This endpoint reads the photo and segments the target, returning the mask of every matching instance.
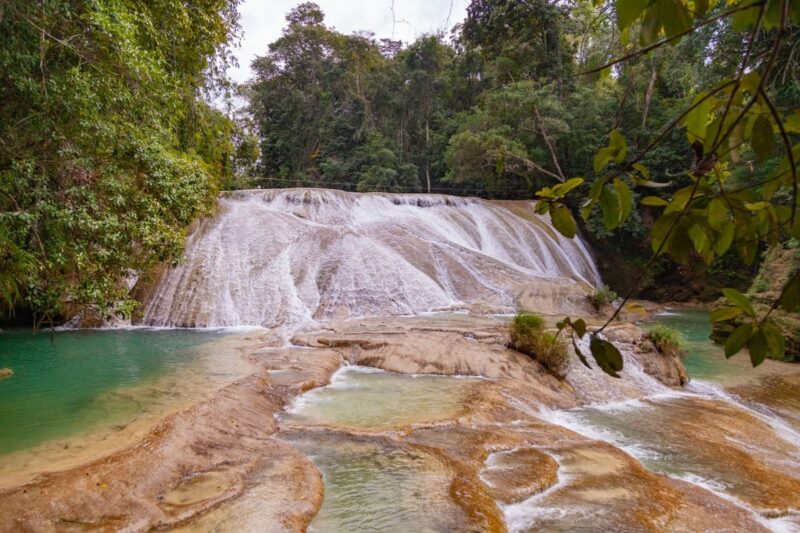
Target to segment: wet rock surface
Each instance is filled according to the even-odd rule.
[[[220,390],[214,398],[171,416],[156,426],[143,440],[124,450],[74,469],[44,475],[34,482],[0,491],[0,531],[47,531],[85,529],[146,531],[152,528],[166,528],[180,524],[242,494],[256,472],[271,468],[284,469],[288,463],[301,464],[290,476],[281,476],[283,500],[270,505],[274,522],[288,529],[299,529],[315,514],[321,499],[322,482],[310,483],[317,470],[290,446],[273,438],[276,430],[272,415],[281,410],[293,396],[311,388],[324,385],[341,363],[339,355],[328,350],[289,350],[262,354],[258,359],[264,370],[240,380]],[[299,368],[291,380],[273,384],[269,379],[270,371],[280,371],[288,368]],[[293,503],[290,495],[304,496]]]
[[[254,338],[244,349],[259,371],[221,390],[215,398],[165,419],[144,440],[119,453],[0,492],[0,531],[52,531],[73,529],[223,531],[304,531],[314,519],[318,530],[360,527],[350,510],[366,493],[387,516],[401,517],[423,503],[428,511],[417,529],[473,531],[584,530],[645,531],[764,530],[762,516],[783,516],[800,506],[800,473],[780,462],[796,453],[786,442],[770,441],[770,428],[761,420],[720,402],[691,398],[659,404],[651,423],[666,432],[662,441],[676,443],[670,450],[727,471],[739,504],[699,485],[652,471],[623,449],[565,428],[546,414],[551,410],[570,410],[605,401],[640,399],[681,386],[686,377],[679,361],[658,354],[634,326],[610,327],[608,337],[621,345],[627,363],[623,379],[616,380],[573,364],[564,380],[558,380],[530,358],[508,349],[505,322],[488,317],[438,315],[386,319],[378,318],[335,321],[294,335],[288,348],[272,337]],[[340,418],[294,416],[302,410],[292,401],[309,390],[303,401],[313,402],[334,378],[333,393],[344,363],[407,375],[472,376],[442,388],[456,404],[433,402],[440,416],[430,416],[412,404],[378,428]],[[371,484],[341,485],[366,471]],[[402,403],[404,389],[385,389]],[[797,377],[787,377],[785,387],[797,387]],[[391,528],[373,515],[370,524]]]

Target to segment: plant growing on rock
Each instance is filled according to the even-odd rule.
[[[648,329],[646,336],[662,354],[683,356],[686,352],[686,342],[684,337],[679,331],[664,325],[655,325]]]
[[[564,340],[559,337],[559,333],[554,333],[545,329],[543,319],[536,314],[522,313],[515,316],[510,328],[511,340],[510,347],[529,356],[541,364],[549,371],[559,378],[563,378],[567,367],[568,355],[567,346]]]
[[[590,302],[595,309],[599,311],[604,307],[611,304],[618,298],[618,294],[606,285],[596,289],[595,293],[589,296]]]

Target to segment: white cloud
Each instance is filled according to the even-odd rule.
[[[443,30],[449,32],[450,28],[465,18],[468,0],[394,0],[394,20],[392,14],[392,0],[315,0],[325,14],[325,24],[347,34],[362,30],[374,32],[377,38],[394,38],[408,42],[413,41],[418,35]],[[236,82],[243,82],[250,78],[250,64],[254,58],[267,52],[268,44],[278,39],[285,24],[285,15],[302,0],[244,0],[240,6],[242,33],[241,47],[234,50],[240,66],[231,70],[230,75]]]

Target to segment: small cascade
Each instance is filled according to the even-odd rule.
[[[497,309],[514,309],[516,294],[525,284],[551,280],[580,287],[597,286],[601,281],[591,256],[581,239],[566,239],[556,232],[547,219],[534,214],[530,203],[525,204],[524,219],[502,205],[481,199],[419,194],[360,194],[318,189],[243,190],[222,197],[218,216],[202,225],[188,240],[185,261],[167,273],[145,310],[144,323],[151,326],[205,327],[246,325],[272,327],[347,316],[402,315],[427,311],[463,309],[477,303]]]

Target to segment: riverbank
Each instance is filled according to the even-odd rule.
[[[764,445],[770,428],[750,412],[704,399],[683,399],[681,365],[649,349],[637,329],[629,325],[613,326],[608,332],[622,347],[626,368],[620,381],[573,363],[565,380],[556,379],[528,357],[508,349],[504,322],[488,317],[455,314],[410,317],[357,319],[328,323],[293,336],[290,347],[268,334],[250,335],[240,347],[256,371],[221,389],[214,397],[167,417],[135,445],[85,464],[0,491],[0,531],[28,528],[45,531],[72,526],[140,531],[177,528],[202,529],[220,525],[238,530],[304,530],[327,499],[338,497],[324,491],[321,469],[330,472],[341,458],[371,465],[372,457],[390,452],[400,463],[423,464],[433,478],[409,478],[408,486],[439,502],[448,527],[464,530],[499,531],[543,527],[559,528],[565,512],[572,508],[573,520],[594,514],[595,525],[629,530],[722,527],[760,529],[767,502],[773,516],[782,516],[799,507],[797,477],[772,459],[789,454],[788,448],[775,445],[758,454],[747,448],[748,441]],[[751,479],[741,496],[745,507],[699,485],[654,472],[622,446],[614,446],[561,422],[553,413],[570,413],[590,405],[636,402],[665,396],[676,402],[666,426],[684,418],[698,422],[685,432],[686,446],[712,456],[721,447],[742,466],[731,476]],[[410,389],[385,387],[385,401],[404,412],[378,426],[311,412],[299,420],[281,414],[296,409],[298,398],[320,393],[333,377],[340,388],[343,364],[394,372],[398,376],[475,376],[461,381],[435,413],[413,404]],[[315,457],[311,451],[332,446],[345,456]],[[313,396],[302,401],[314,405]]]

